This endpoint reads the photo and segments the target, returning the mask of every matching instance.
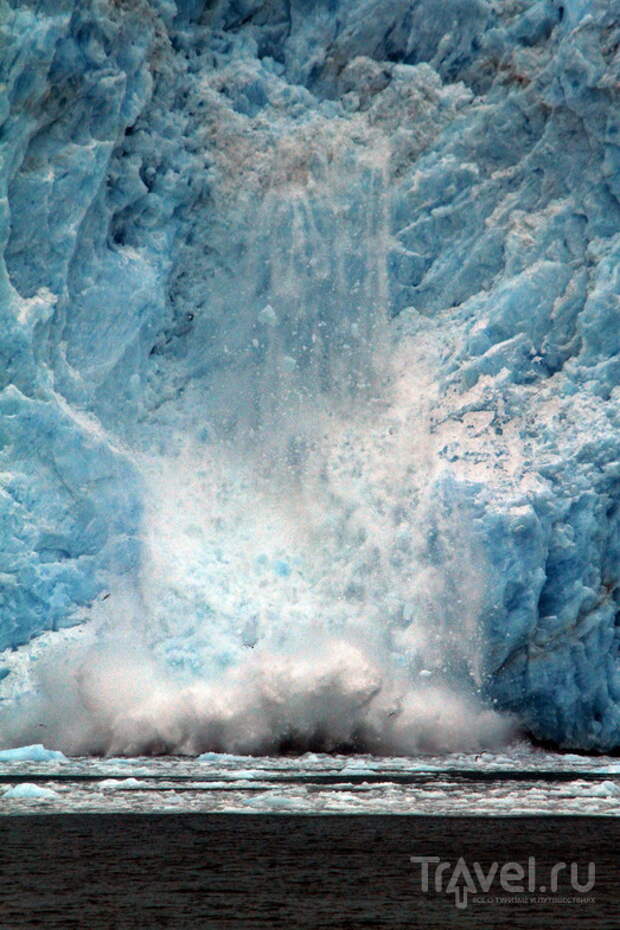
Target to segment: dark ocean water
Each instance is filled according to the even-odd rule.
[[[616,818],[535,817],[491,818],[363,815],[359,816],[191,814],[91,814],[8,816],[0,819],[0,926],[5,930],[20,928],[68,928],[147,930],[154,928],[234,928],[276,930],[340,928],[447,930],[451,927],[502,930],[511,928],[617,930],[620,920],[617,857],[620,823]],[[469,893],[458,907],[456,891],[448,888],[458,858],[462,856],[480,892],[475,872],[476,864],[487,876],[494,863],[535,864],[534,890],[508,894],[496,879],[488,893]],[[595,886],[586,893],[575,893],[563,868],[554,893],[547,887],[550,873],[556,863],[578,863],[583,885],[588,861],[596,864]],[[448,863],[441,891],[435,890],[432,872],[428,893],[421,888],[421,867],[411,857],[436,857]],[[455,888],[468,883],[459,875]]]

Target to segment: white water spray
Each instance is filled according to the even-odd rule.
[[[386,264],[390,244],[387,211],[391,149],[385,134],[367,128],[358,153],[303,138],[279,153],[256,204],[246,204],[247,248],[239,270],[239,291],[213,303],[211,314],[222,320],[219,364],[191,380],[165,413],[178,427],[164,450],[131,453],[144,481],[144,554],[139,578],[129,596],[117,590],[100,607],[82,646],[52,648],[35,669],[36,693],[0,724],[12,742],[40,737],[44,725],[48,744],[73,753],[201,752],[208,750],[259,753],[296,749],[347,749],[385,754],[491,746],[511,734],[511,722],[484,708],[476,694],[480,683],[478,615],[486,576],[464,513],[442,506],[440,469],[430,412],[439,402],[434,360],[441,347],[418,326],[389,321]],[[430,527],[450,558],[440,567],[428,556]]]

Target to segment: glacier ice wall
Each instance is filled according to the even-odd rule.
[[[605,749],[620,744],[620,392],[620,107],[620,4],[601,0],[397,0],[222,0],[218,2],[155,0],[0,0],[0,294],[1,332],[0,648],[19,647],[40,632],[76,623],[103,596],[111,614],[130,597],[156,652],[181,674],[234,666],[256,644],[283,645],[291,629],[330,631],[353,630],[388,653],[404,675],[461,678],[498,709],[514,712],[534,736],[568,746]]]

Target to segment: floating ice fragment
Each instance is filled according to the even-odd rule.
[[[62,752],[53,750],[48,750],[41,744],[34,744],[0,751],[0,762],[36,762],[59,761],[67,761],[65,756]]]
[[[259,778],[264,774],[259,770],[245,769],[238,769],[240,770],[235,770],[230,774],[234,775],[235,779],[244,780],[249,780]]]
[[[259,808],[264,811],[290,810],[301,806],[301,802],[299,798],[292,798],[280,795],[268,794],[255,798],[250,798],[241,802],[247,807]]]
[[[604,798],[609,797],[615,797],[620,795],[620,786],[611,781],[604,781],[599,784],[592,787],[588,794],[594,797],[600,797]]]
[[[139,780],[134,777],[130,777],[123,779],[117,779],[111,778],[102,780],[99,784],[99,788],[105,790],[131,790],[141,788],[146,788],[150,787],[148,782]]]
[[[51,789],[41,787],[33,783],[22,783],[9,788],[2,796],[6,799],[33,800],[51,800],[58,797],[57,792]]]
[[[272,326],[276,325],[277,321],[277,315],[273,307],[269,303],[258,313],[258,318],[260,322],[267,325]]]

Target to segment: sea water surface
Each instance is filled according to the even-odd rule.
[[[608,757],[556,753],[519,743],[502,752],[456,753],[439,756],[427,755],[414,758],[316,754],[308,753],[298,756],[239,756],[210,752],[199,757],[71,758],[65,761],[0,763],[0,814],[59,813],[166,813],[236,813],[488,815],[551,814],[620,815],[620,760]]]

